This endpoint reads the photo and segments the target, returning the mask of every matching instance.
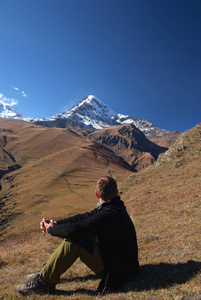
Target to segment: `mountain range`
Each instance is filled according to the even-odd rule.
[[[80,102],[71,109],[51,117],[47,117],[42,119],[36,118],[26,118],[21,116],[14,108],[4,104],[1,108],[0,116],[8,118],[23,120],[34,124],[46,127],[53,127],[70,129],[77,133],[95,141],[103,144],[111,150],[117,155],[121,157],[135,169],[140,170],[151,164],[158,158],[159,154],[164,152],[173,144],[180,134],[180,132],[175,131],[171,132],[157,127],[149,119],[137,118],[127,115],[117,114],[108,106],[95,96],[89,95],[81,100]]]
[[[94,95],[89,95],[81,100],[80,102],[71,109],[64,112],[60,114],[55,115],[51,117],[39,118],[25,117],[21,116],[21,114],[17,112],[13,106],[8,106],[10,105],[1,101],[0,110],[0,117],[18,119],[33,123],[44,126],[51,127],[58,127],[74,129],[82,129],[82,131],[92,131],[102,129],[114,125],[133,124],[139,129],[147,135],[148,135],[154,132],[154,134],[161,135],[168,132],[168,130],[160,129],[149,120],[142,118],[135,118],[131,116],[127,115],[117,114],[113,110]]]

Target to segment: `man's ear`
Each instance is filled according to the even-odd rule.
[[[98,199],[100,198],[98,194],[97,193],[96,191],[95,194]]]

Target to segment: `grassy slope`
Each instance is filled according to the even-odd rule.
[[[200,204],[201,196],[200,191],[201,175],[201,124],[182,136],[166,155],[162,155],[157,166],[153,166],[142,172],[129,177],[120,188],[121,195],[134,221],[138,237],[139,249],[139,256],[141,267],[141,275],[134,281],[128,284],[119,293],[103,296],[89,295],[89,291],[96,289],[99,281],[88,268],[78,261],[69,271],[62,276],[61,282],[58,286],[59,294],[48,296],[48,295],[24,297],[18,296],[15,291],[15,286],[25,281],[27,274],[36,270],[47,260],[50,254],[61,240],[35,232],[29,234],[25,233],[5,240],[0,245],[0,266],[1,270],[0,285],[0,299],[38,299],[158,299],[183,299],[190,296],[201,294],[200,285],[201,275],[199,270],[201,266],[201,249]]]
[[[150,280],[151,286],[154,287],[163,286],[162,281],[169,283],[170,287],[163,289],[159,289],[159,298],[180,299],[185,296],[196,294],[201,294],[200,285],[201,274],[192,276],[196,269],[201,267],[201,224],[200,220],[201,214],[201,131],[201,124],[195,128],[183,134],[164,156],[162,155],[157,164],[136,175],[129,177],[122,188],[123,193],[122,198],[126,201],[128,209],[134,220],[138,236],[140,263],[150,271],[150,275],[153,271],[156,278]]]
[[[0,119],[0,130],[1,140],[6,136],[6,144],[3,148],[15,158],[16,162],[22,166],[20,169],[5,175],[1,181],[2,189],[0,194],[1,198],[0,213],[0,236],[4,237],[10,234],[30,232],[37,230],[39,221],[44,215],[48,217],[58,219],[93,208],[97,203],[94,193],[94,189],[95,183],[99,177],[108,174],[112,175],[120,182],[124,180],[131,172],[121,167],[115,159],[114,155],[100,147],[95,148],[93,142],[68,130],[57,128],[48,128],[32,125],[25,122],[14,120],[4,120]]]

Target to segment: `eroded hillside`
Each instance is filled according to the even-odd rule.
[[[110,149],[116,154],[121,157],[128,162],[128,163],[139,171],[154,163],[157,159],[160,153],[164,152],[169,148],[159,146],[146,138],[145,134],[132,124],[113,126],[99,130],[89,134],[89,138],[106,146]]]

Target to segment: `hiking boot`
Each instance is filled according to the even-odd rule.
[[[41,271],[27,275],[27,280],[30,281],[34,280],[35,278],[39,278],[41,275],[42,277],[42,275]],[[58,284],[60,280],[58,280],[57,282]]]
[[[16,289],[18,293],[23,295],[28,294],[33,292],[38,293],[50,293],[55,291],[55,285],[52,285],[45,282],[43,276],[42,278],[42,274],[40,272],[35,274],[36,276],[30,281],[26,284],[21,285],[17,286],[17,288]],[[32,273],[31,275],[33,275]]]
[[[30,274],[27,276],[27,280],[30,281],[34,280],[36,278],[40,278],[38,277],[42,275],[41,272],[41,271],[38,272]]]

